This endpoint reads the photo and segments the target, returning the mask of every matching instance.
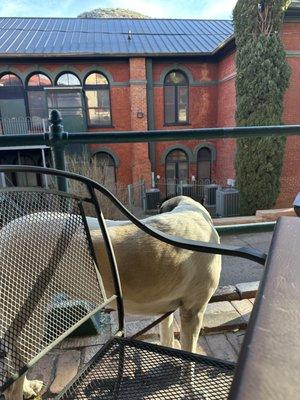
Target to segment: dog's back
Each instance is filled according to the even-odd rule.
[[[158,314],[170,311],[177,308],[192,286],[198,288],[200,293],[209,286],[217,287],[219,279],[221,264],[220,256],[194,252],[173,247],[155,239],[142,231],[133,224],[123,222],[119,225],[109,226],[109,230],[117,260],[124,296],[126,310],[130,313],[139,314]],[[179,237],[206,242],[219,243],[219,237],[211,222],[210,216],[203,206],[188,197],[181,196],[178,198],[172,199],[162,206],[163,213],[143,220],[144,223],[160,231]],[[99,259],[105,286],[110,293],[113,289],[107,264],[105,257],[102,241],[97,231],[92,231],[92,237],[98,254],[102,261]]]

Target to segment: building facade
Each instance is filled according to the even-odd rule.
[[[125,20],[31,19],[3,18],[0,22],[0,30],[5,40],[0,52],[0,106],[2,134],[25,132],[30,134],[47,128],[49,111],[59,109],[62,113],[65,130],[75,132],[114,131],[135,131],[222,127],[235,126],[235,46],[231,21],[169,20]],[[233,139],[214,139],[204,141],[194,140],[167,142],[127,144],[89,145],[89,156],[106,165],[110,181],[128,184],[144,179],[149,188],[153,183],[153,178],[162,189],[166,197],[176,194],[178,183],[197,182],[201,184],[215,182],[225,186],[228,179],[235,179],[234,159],[236,147]],[[287,52],[287,58],[292,70],[291,84],[285,96],[284,119],[285,124],[300,124],[299,112],[300,60],[300,24],[299,7],[295,5],[287,13],[281,35]],[[277,202],[278,207],[290,206],[300,186],[300,163],[300,138],[291,136],[287,141],[284,164],[281,179],[281,193]],[[48,149],[15,149],[0,149],[1,163],[21,163],[45,165],[50,162]],[[21,30],[23,34],[22,42],[18,41]]]

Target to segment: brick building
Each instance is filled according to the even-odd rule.
[[[66,131],[122,131],[154,129],[158,131],[169,129],[235,126],[235,46],[232,21],[100,19],[2,18],[0,22],[0,106],[2,134],[39,131],[47,128],[47,115],[55,107],[62,112]],[[88,150],[91,156],[104,163],[111,180],[128,184],[143,178],[151,186],[151,175],[166,183],[166,195],[175,194],[178,181],[215,182],[223,185],[235,176],[234,165],[235,141],[230,139],[128,144],[91,145]],[[282,36],[292,70],[291,84],[285,96],[284,123],[289,124],[300,124],[299,110],[300,102],[300,7],[294,3],[286,14],[282,32]],[[278,207],[290,205],[300,186],[300,173],[296,170],[300,163],[300,138],[291,136],[287,141]],[[19,148],[0,149],[0,163],[19,163],[47,164],[48,149]]]

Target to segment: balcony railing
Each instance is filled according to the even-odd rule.
[[[0,118],[0,135],[11,135],[34,134],[47,132],[49,128],[49,124],[48,120],[38,117],[8,117],[6,118]]]

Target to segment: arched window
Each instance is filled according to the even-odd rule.
[[[200,148],[197,154],[197,170],[198,180],[199,182],[203,182],[203,184],[210,183],[211,179],[211,167],[212,157],[211,150],[207,147],[204,147]]]
[[[80,86],[80,81],[78,77],[74,74],[69,72],[65,72],[58,77],[56,84],[58,86]]]
[[[24,97],[24,91],[22,82],[20,78],[14,74],[10,73],[8,73],[0,77],[0,98],[3,99],[19,99]]]
[[[48,111],[46,99],[46,93],[44,90],[45,87],[51,87],[52,83],[49,77],[44,74],[40,73],[35,73],[28,79],[27,86],[27,94],[29,113],[30,117],[34,118],[33,124],[40,124],[42,119],[48,119]]]
[[[106,152],[102,151],[99,152],[95,153],[92,158],[92,161],[97,169],[97,170],[99,174],[99,181],[102,182],[107,187],[113,189],[116,183],[116,167],[115,162],[112,156]]]
[[[188,177],[189,165],[188,156],[184,151],[179,149],[175,149],[168,154],[166,158],[166,164],[165,166],[166,170],[167,192],[167,196],[176,195],[178,186],[181,182],[183,183],[187,183]]]
[[[111,115],[110,98],[110,94],[109,83],[107,79],[104,75],[100,73],[94,72],[87,76],[84,83],[84,87],[85,91],[87,107],[88,122],[89,126],[98,126],[102,127],[111,125]]]
[[[23,84],[20,78],[16,75],[12,73],[8,73],[0,76],[0,105],[1,123],[3,132],[10,134],[27,133],[28,129],[27,125],[26,112],[24,93],[24,89]]]
[[[84,130],[83,119],[84,112],[83,111],[82,97],[81,84],[79,78],[74,74],[70,72],[65,72],[59,76],[56,81],[56,86],[52,89],[48,89],[47,98],[49,112],[53,109],[58,109],[64,118],[64,124],[66,130],[73,131],[80,131]]]
[[[166,75],[164,83],[164,100],[165,124],[184,124],[188,122],[188,80],[184,73],[178,70],[174,70]]]

